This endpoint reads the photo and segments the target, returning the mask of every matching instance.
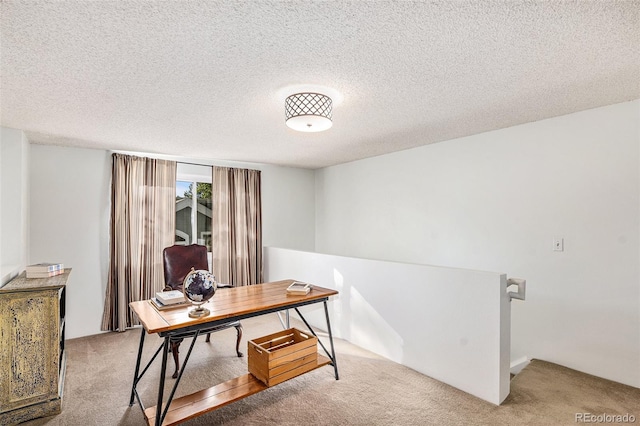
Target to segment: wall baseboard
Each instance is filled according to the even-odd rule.
[[[530,359],[529,358],[525,356],[511,362],[510,367],[510,373],[516,375],[530,363]]]

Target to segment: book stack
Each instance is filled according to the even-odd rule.
[[[185,298],[183,292],[179,290],[172,290],[168,291],[156,292],[156,299],[165,305],[170,305],[178,303],[182,303],[185,302]]]
[[[306,283],[294,281],[287,289],[287,294],[292,295],[305,295],[309,293],[311,289],[311,285]]]
[[[158,310],[162,310],[171,309],[179,307],[190,304],[186,299],[182,291],[178,290],[172,290],[170,291],[156,292],[156,297],[150,299],[151,304]]]
[[[64,273],[64,267],[62,263],[37,263],[39,264],[28,265],[26,268],[26,278],[46,278],[58,275]]]

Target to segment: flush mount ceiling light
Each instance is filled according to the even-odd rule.
[[[285,115],[286,125],[291,129],[304,132],[319,132],[329,129],[332,125],[332,98],[318,93],[306,92],[304,93],[298,93],[288,96],[285,101]]]

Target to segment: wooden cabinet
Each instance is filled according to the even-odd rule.
[[[65,339],[65,295],[66,283],[71,269],[66,269],[64,273],[55,277],[36,279],[27,279],[24,272],[0,289],[0,425],[14,424],[41,417],[59,413],[61,409],[65,367],[64,343]]]

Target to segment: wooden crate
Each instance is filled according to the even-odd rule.
[[[250,373],[267,386],[273,386],[314,369],[318,367],[317,338],[309,333],[303,332],[294,328],[286,330],[248,341],[248,368]]]

